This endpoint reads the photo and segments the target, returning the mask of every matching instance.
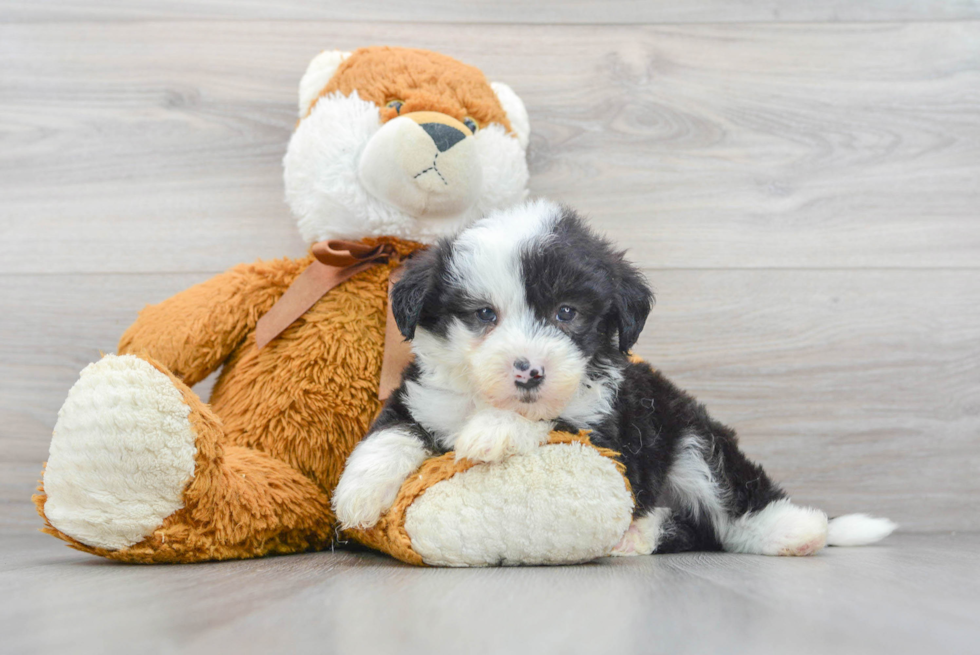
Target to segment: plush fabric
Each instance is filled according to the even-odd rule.
[[[405,205],[396,197],[379,197],[365,187],[362,178],[363,154],[374,151],[373,140],[379,133],[384,136],[391,121],[381,121],[381,108],[354,92],[347,96],[337,92],[320,99],[308,116],[301,121],[291,139],[283,161],[285,193],[304,239],[311,242],[332,238],[357,239],[366,236],[395,236],[430,243],[494,209],[513,205],[525,199],[528,172],[523,142],[509,133],[504,126],[494,123],[485,125],[468,139],[475,142],[475,153],[481,166],[481,187],[474,203],[456,217],[419,215],[417,206]],[[511,93],[508,103],[526,116],[519,99]],[[386,175],[388,166],[383,166],[370,177]],[[389,159],[390,168],[402,169]],[[401,122],[409,120],[402,115]]]
[[[511,132],[511,123],[484,74],[478,69],[441,54],[429,51],[389,47],[369,47],[356,50],[350,58],[345,58],[321,93],[321,97],[337,92],[347,96],[356,91],[360,97],[381,107],[381,121],[386,122],[399,115],[419,111],[433,111],[443,113],[460,121],[471,116],[480,127],[495,123],[501,125]],[[387,105],[394,99],[403,103],[399,111]]]
[[[177,392],[189,409],[187,418],[196,438],[195,473],[183,491],[181,506],[146,538],[125,548],[106,549],[120,542],[84,543],[62,531],[45,511],[60,505],[42,483],[34,500],[49,533],[84,551],[127,561],[192,561],[248,557],[323,547],[334,541],[333,518],[328,499],[347,457],[380,408],[377,392],[385,326],[388,279],[394,263],[369,268],[331,291],[278,338],[260,351],[254,345],[254,325],[313,258],[244,264],[144,310],[121,339],[119,354],[150,363],[159,374],[146,384],[137,379],[141,367],[133,368],[125,392],[153,400],[152,406],[171,401]],[[132,438],[151,439],[156,423],[128,417],[136,401],[123,398],[104,403],[107,391],[90,399],[86,414],[101,415],[103,441],[120,443],[123,455],[133,457]],[[77,440],[56,426],[48,467],[59,474],[53,479],[63,490],[66,478],[103,474],[108,485],[116,472],[93,460],[93,452],[66,448]],[[115,356],[110,367],[98,361],[69,394],[73,402],[84,384],[110,390],[116,382],[109,373],[124,367]],[[224,364],[208,406],[188,388]],[[413,242],[385,238],[404,256],[421,246]],[[159,462],[132,463],[134,470],[153,469]],[[62,415],[79,416],[70,405]]]
[[[183,507],[182,489],[194,478],[196,453],[196,432],[190,418],[191,408],[184,400],[182,390],[149,363],[134,357],[111,357],[86,367],[68,396],[54,431],[64,437],[53,442],[44,481],[48,491],[45,513],[51,524],[97,547],[120,549],[136,544],[167,517]],[[86,462],[88,466],[77,466],[77,462]]]
[[[609,554],[630,525],[634,503],[624,468],[614,451],[592,446],[586,434],[552,433],[549,443],[530,455],[513,457],[498,465],[475,464],[467,460],[456,461],[453,452],[428,459],[403,486],[392,508],[370,530],[350,530],[345,535],[407,563],[449,566],[473,566],[529,564],[567,564],[587,561]]]

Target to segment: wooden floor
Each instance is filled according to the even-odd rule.
[[[425,653],[619,653],[805,655],[978,653],[980,641],[980,535],[897,535],[878,547],[831,549],[807,559],[704,553],[609,559],[578,567],[464,570],[413,568],[370,553],[322,553],[252,561],[183,566],[133,566],[116,564],[74,552],[41,535],[0,535],[0,654],[72,652],[77,654],[154,653],[365,653],[371,655]]]
[[[393,650],[426,650],[440,636],[477,650],[591,651],[936,652],[979,644],[975,630],[980,487],[980,1],[641,0],[349,2],[249,0],[0,0],[0,652],[84,645],[91,652],[128,649],[281,650],[287,645],[350,652],[380,641]],[[81,367],[109,351],[139,310],[239,262],[300,254],[305,250],[282,198],[281,159],[295,121],[296,84],[309,59],[321,49],[393,44],[436,49],[476,65],[523,96],[531,116],[531,190],[582,209],[641,264],[656,288],[659,301],[637,350],[740,431],[745,446],[798,500],[836,512],[867,511],[895,518],[906,533],[873,550],[836,551],[805,562],[697,555],[611,562],[571,570],[413,571],[371,555],[329,554],[209,566],[133,569],[73,554],[32,530],[39,524],[29,501],[59,407]]]

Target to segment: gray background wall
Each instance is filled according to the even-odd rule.
[[[282,198],[280,161],[296,118],[296,85],[309,59],[322,49],[390,44],[437,49],[478,67],[517,90],[531,113],[531,191],[575,205],[642,263],[660,299],[637,350],[740,431],[746,451],[763,462],[797,499],[837,513],[861,509],[890,516],[911,531],[959,531],[979,529],[980,423],[980,9],[977,2],[813,3],[800,0],[569,3],[498,0],[473,6],[447,0],[359,3],[186,1],[108,2],[0,0],[0,529],[21,531],[39,525],[28,500],[46,453],[57,411],[80,368],[114,346],[138,310],[240,262],[305,252]]]

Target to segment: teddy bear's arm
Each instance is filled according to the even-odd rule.
[[[204,282],[187,289],[158,304],[146,306],[122,336],[118,349],[119,353],[148,356],[161,363],[185,384],[192,386],[212,373],[253,330],[259,318],[268,311],[288,286],[289,280],[303,268],[298,262],[291,260],[278,260],[239,265]]]

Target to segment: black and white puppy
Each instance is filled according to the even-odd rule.
[[[640,336],[654,297],[640,272],[570,210],[545,200],[491,215],[414,258],[392,292],[392,311],[402,334],[412,341],[415,359],[364,440],[354,449],[334,495],[334,509],[343,527],[371,527],[392,504],[402,483],[431,455],[455,450],[456,457],[492,463],[539,447],[552,429],[591,430],[592,443],[620,452],[636,499],[633,524],[616,550],[616,554],[713,550],[779,555],[807,555],[831,543],[852,546],[879,540],[895,527],[890,521],[855,514],[829,522],[822,511],[793,505],[782,490],[738,449],[735,431],[713,420],[703,406],[646,364],[630,363],[627,353]]]

